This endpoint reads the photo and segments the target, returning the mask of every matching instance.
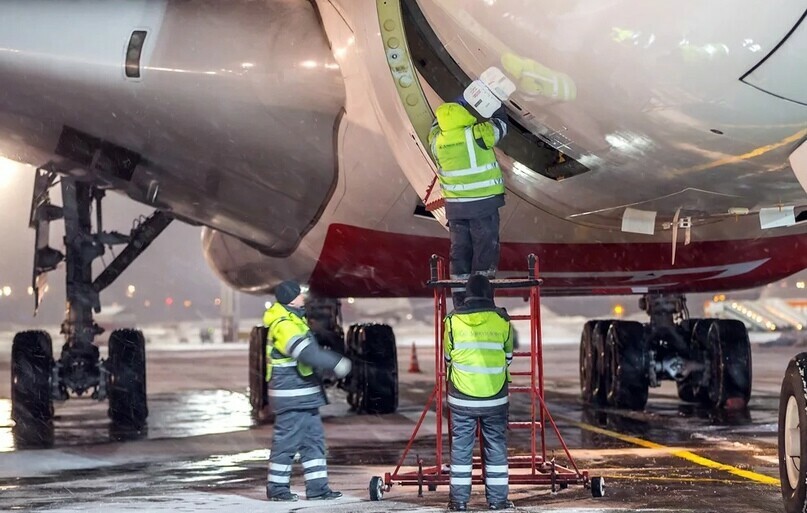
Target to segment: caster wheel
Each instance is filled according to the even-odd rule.
[[[437,485],[435,484],[428,484],[428,491],[433,492],[437,491]]]
[[[591,480],[591,490],[593,498],[600,498],[605,496],[605,487],[604,478],[600,477],[592,477]]]
[[[371,478],[369,485],[369,494],[371,501],[380,501],[383,499],[384,491],[385,486],[382,477],[375,476]]]

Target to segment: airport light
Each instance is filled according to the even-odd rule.
[[[268,310],[272,305],[272,302],[270,301],[266,301],[264,306],[266,307],[264,308]]]
[[[136,291],[136,287],[134,285],[130,284],[127,288],[126,295],[128,298],[132,298],[134,295]]]
[[[613,313],[617,318],[621,318],[623,316],[625,311],[624,308],[621,304],[618,304],[613,307]]]
[[[145,300],[144,303],[144,307],[148,308],[152,305],[151,304],[150,300]]]
[[[183,302],[183,306],[186,308],[190,308],[192,305],[192,304],[191,300],[186,300]]]
[[[34,291],[33,287],[31,286],[30,285],[27,289],[27,293],[29,296],[33,295]]]
[[[355,302],[355,298],[351,297],[350,296],[347,300],[348,303],[350,304],[354,304]]]
[[[799,289],[805,289],[805,285],[806,285],[804,281],[799,281],[796,283],[796,287]]]
[[[222,302],[221,298],[217,297],[214,300],[214,305],[216,306],[220,306]]]
[[[406,317],[407,320],[411,320],[413,319],[413,315],[410,313],[411,314],[407,314]]]
[[[2,290],[4,295],[8,297],[9,296],[11,296],[12,292],[12,290],[10,286],[4,286]]]
[[[166,297],[165,302],[165,303],[167,306],[171,306],[172,305],[174,301],[172,297]]]

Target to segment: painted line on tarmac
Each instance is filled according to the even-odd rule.
[[[560,415],[558,418],[587,431],[608,436],[622,441],[643,447],[663,451],[671,455],[710,469],[724,471],[734,475],[757,483],[780,487],[781,483],[779,479],[719,462],[700,456],[687,450],[673,448],[650,441],[595,426],[566,417]]]

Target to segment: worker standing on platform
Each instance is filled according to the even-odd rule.
[[[482,431],[486,499],[491,510],[507,509],[514,506],[507,498],[509,489],[506,438],[508,399],[509,366],[513,356],[513,330],[506,312],[496,307],[493,300],[493,290],[490,282],[484,275],[472,275],[467,282],[464,304],[448,315],[444,322],[444,354],[448,370],[448,405],[452,414],[452,432],[449,510],[466,512],[472,485],[472,456],[478,424]]]
[[[344,378],[353,366],[348,358],[320,347],[305,321],[304,298],[299,284],[285,280],[274,290],[277,301],[264,313],[263,322],[268,329],[267,342],[267,375],[269,403],[276,416],[270,457],[267,491],[267,498],[272,501],[296,501],[299,497],[289,491],[293,457],[299,451],[302,457],[307,500],[328,500],[342,497],[341,492],[332,491],[328,485],[324,431],[318,408],[328,403],[318,373],[332,373],[338,378]]]
[[[438,177],[445,202],[445,209],[450,235],[450,271],[452,279],[467,280],[471,274],[483,274],[491,278],[496,274],[499,258],[499,208],[503,206],[505,189],[502,172],[492,148],[507,134],[506,112],[503,105],[495,111],[489,121],[478,122],[462,96],[453,102],[445,103],[438,107],[435,113],[435,119],[428,137],[431,151],[438,168]],[[464,293],[460,290],[451,290],[455,309],[461,304]]]

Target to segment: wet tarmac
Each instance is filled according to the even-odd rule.
[[[368,502],[367,486],[371,477],[392,470],[420,414],[425,397],[431,392],[429,353],[419,351],[422,374],[401,374],[401,409],[389,416],[356,416],[348,411],[341,391],[332,391],[332,404],[323,409],[329,445],[329,473],[333,488],[346,492],[344,498],[326,505],[303,500],[287,505],[266,502],[264,489],[271,425],[257,425],[251,417],[246,393],[246,353],[239,349],[195,352],[153,351],[149,358],[150,417],[148,431],[139,439],[120,442],[109,431],[105,405],[87,399],[71,400],[58,407],[52,449],[18,449],[11,432],[8,395],[0,399],[0,498],[0,510],[71,511],[274,511],[443,511],[448,493],[443,486],[418,498],[416,487],[393,487],[382,502]],[[606,479],[606,497],[597,499],[577,485],[553,494],[548,488],[512,487],[511,496],[519,510],[570,512],[621,511],[782,512],[776,452],[778,390],[782,374],[793,349],[754,347],[755,392],[747,410],[715,412],[679,402],[671,383],[653,391],[645,413],[583,408],[578,398],[576,346],[553,346],[546,354],[548,405],[578,465]],[[417,453],[429,464],[435,442],[430,414],[406,465],[414,465]],[[530,446],[525,432],[512,432],[510,451],[523,454]],[[556,439],[548,435],[550,451],[561,463],[566,459]],[[529,412],[522,396],[512,405],[511,418]],[[471,505],[484,507],[483,488],[475,490]],[[292,485],[302,493],[302,477],[296,468]],[[7,361],[0,361],[0,381],[7,381]],[[408,368],[409,350],[401,350],[401,369]]]

